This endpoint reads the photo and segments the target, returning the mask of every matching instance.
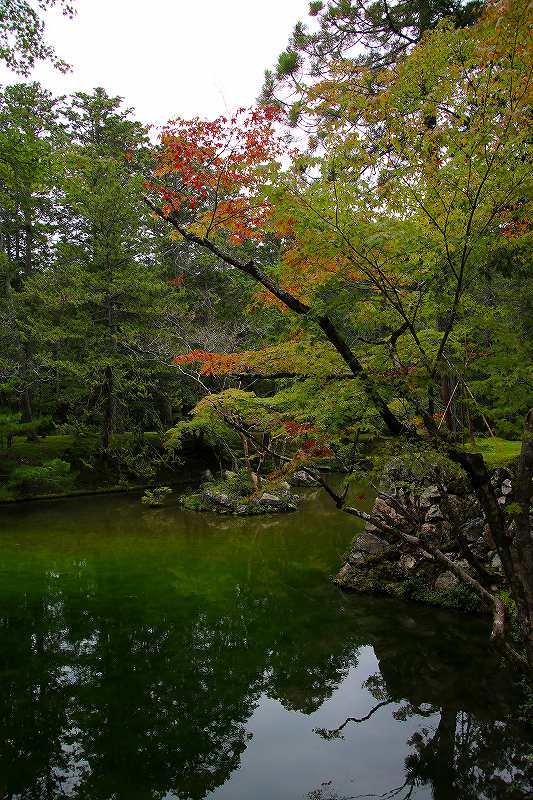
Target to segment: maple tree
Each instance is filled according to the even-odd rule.
[[[475,309],[487,288],[503,292],[498,253],[508,246],[515,250],[527,242],[527,106],[530,89],[531,53],[528,47],[526,3],[519,1],[489,5],[478,24],[462,30],[443,22],[421,40],[406,59],[381,71],[379,93],[358,95],[359,71],[353,86],[344,76],[330,91],[335,110],[318,152],[283,153],[283,140],[274,124],[281,116],[270,108],[214,123],[180,120],[162,132],[158,169],[145,202],[185,240],[215,256],[220,263],[249,276],[280,305],[303,321],[294,335],[309,343],[325,337],[327,357],[342,381],[346,369],[367,406],[366,420],[373,414],[393,437],[403,437],[406,448],[428,445],[465,469],[484,511],[518,607],[528,657],[533,665],[531,570],[517,563],[509,542],[529,565],[533,548],[528,518],[533,443],[525,441],[521,465],[519,514],[510,521],[498,506],[482,456],[466,451],[439,426],[450,407],[435,407],[444,376],[453,375],[465,413],[473,409],[468,381],[480,370],[480,354],[500,352],[497,334],[485,338]],[[203,375],[254,368],[267,373],[271,349],[253,355],[194,352],[177,357],[180,363],[199,363]],[[478,582],[475,590],[496,609],[494,633],[517,663],[524,664],[505,639],[501,601]],[[518,386],[531,375],[528,345],[517,337],[513,371]],[[280,242],[280,260],[266,268],[255,258],[270,235]],[[381,519],[381,528],[391,537],[402,536]],[[429,550],[455,573],[445,554]],[[513,337],[509,318],[499,327]],[[494,285],[486,282],[488,273],[495,274]]]

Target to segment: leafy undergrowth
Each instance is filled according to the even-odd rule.
[[[142,461],[141,467],[153,472],[153,464],[161,447],[161,434],[154,432],[144,433],[141,445],[135,444],[131,434],[127,433],[117,434],[113,440],[113,446],[108,459],[102,458],[99,435],[95,434],[80,436],[69,434],[50,435],[29,440],[24,436],[15,436],[12,447],[0,450],[0,501],[4,501],[51,494],[60,495],[74,491],[132,487],[150,482],[152,475],[144,475],[137,462]],[[66,472],[60,481],[56,480],[57,464],[66,464]]]

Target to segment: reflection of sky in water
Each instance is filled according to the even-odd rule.
[[[291,515],[247,520],[188,514],[173,508],[152,513],[140,508],[135,498],[93,498],[8,509],[0,543],[0,800],[290,800],[339,800],[363,796],[380,796],[385,800],[446,800],[500,800],[513,777],[517,788],[512,800],[529,798],[526,733],[512,724],[515,698],[486,648],[487,622],[384,599],[342,595],[328,580],[355,532],[351,518],[338,514],[320,494],[309,492],[302,511]]]
[[[315,732],[316,728],[334,728],[348,715],[365,716],[377,701],[361,684],[379,668],[371,646],[367,646],[358,651],[358,667],[351,667],[346,678],[316,712],[306,715],[296,711],[287,712],[279,701],[262,695],[257,707],[247,725],[253,736],[241,761],[241,767],[224,787],[207,796],[219,800],[239,800],[277,798],[300,798],[313,790],[322,789],[325,797],[335,793],[340,796],[372,793],[380,795],[402,784],[404,780],[404,761],[409,751],[407,740],[420,726],[420,718],[412,718],[399,725],[392,717],[392,712],[401,704],[393,704],[377,711],[371,723],[351,724],[344,729],[342,738],[326,741]],[[423,789],[412,797],[431,798],[431,790]],[[433,726],[438,715],[431,716],[423,724]]]

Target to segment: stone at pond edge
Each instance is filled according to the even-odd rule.
[[[215,484],[209,482],[202,485],[198,492],[182,496],[179,501],[186,509],[203,512],[208,511],[223,514],[234,514],[240,516],[248,516],[275,513],[288,513],[296,510],[299,500],[298,496],[290,492],[290,486],[285,482],[278,484],[280,492],[264,492],[258,497],[254,495],[247,497],[237,494],[233,491],[223,491],[224,483]],[[230,481],[235,476],[227,473]]]
[[[303,470],[299,470],[295,472],[290,480],[290,485],[294,487],[315,487],[320,485],[318,481],[310,474]]]
[[[459,585],[459,579],[455,574],[450,571],[445,571],[438,576],[435,582],[435,589],[439,591],[443,591],[455,588]]]
[[[380,593],[463,610],[478,611],[483,609],[479,599],[451,570],[446,570],[432,555],[416,552],[406,543],[393,539],[386,541],[377,526],[367,522],[364,531],[356,537],[342,567],[334,580],[344,590],[366,593]],[[487,571],[495,576],[497,585],[504,585],[501,563],[478,502],[473,494],[459,493],[460,486],[453,484],[443,490],[418,478],[414,480],[410,473],[395,466],[382,481],[383,488],[376,498],[372,513],[383,514],[387,522],[404,518],[388,505],[388,495],[400,502],[414,487],[420,499],[419,532],[422,538],[437,545],[456,564],[475,577],[475,570],[464,558],[455,531],[461,530],[472,549],[473,554]],[[491,475],[491,482],[501,503],[512,496],[512,475],[507,469],[498,469]]]

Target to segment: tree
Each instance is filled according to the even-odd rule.
[[[41,340],[55,350],[55,363],[74,383],[71,407],[83,405],[101,417],[103,448],[107,449],[118,424],[153,428],[157,414],[156,388],[161,367],[156,363],[151,367],[143,363],[145,341],[159,324],[159,318],[175,300],[175,290],[166,282],[162,267],[157,258],[157,244],[150,227],[150,220],[140,200],[138,170],[142,169],[148,155],[146,131],[122,105],[121,99],[108,96],[102,88],[90,95],[79,93],[65,107],[66,127],[64,145],[60,153],[62,173],[59,177],[64,215],[58,231],[54,268],[41,274],[25,288],[35,304],[34,325],[40,329]]]
[[[27,76],[37,61],[51,61],[54,67],[65,73],[70,67],[65,62],[58,58],[53,47],[47,43],[44,37],[45,31],[45,22],[40,15],[52,6],[59,6],[65,16],[71,17],[75,14],[74,3],[69,0],[38,0],[34,3],[23,0],[0,0],[0,58],[9,68],[22,75]]]
[[[26,281],[37,271],[49,268],[51,263],[52,242],[57,223],[57,208],[53,196],[53,153],[59,130],[57,102],[37,83],[7,86],[0,95],[0,203],[2,291],[0,297],[0,312],[3,321],[1,337],[3,346],[0,361],[1,379],[7,389],[20,398],[24,421],[29,423],[32,418],[32,395],[36,387],[51,377],[48,365],[39,356],[35,340],[29,327],[28,310],[22,291]]]
[[[434,411],[443,372],[451,365],[467,386],[472,361],[482,358],[482,347],[498,348],[498,341],[485,339],[474,305],[498,249],[511,239],[514,247],[526,236],[526,185],[528,181],[526,103],[531,71],[526,5],[519,0],[502,6],[489,6],[477,26],[457,30],[444,23],[422,39],[405,61],[381,72],[379,93],[362,97],[346,79],[332,85],[333,106],[343,114],[328,127],[321,155],[294,154],[290,169],[271,165],[282,145],[272,123],[278,117],[272,107],[212,123],[176,121],[163,134],[159,170],[148,188],[157,191],[164,201],[160,206],[147,196],[147,205],[187,241],[216,255],[222,263],[249,276],[279,304],[304,320],[300,335],[312,340],[320,334],[329,342],[328,358],[339,357],[389,435],[399,438],[404,448],[421,448],[460,464],[477,496],[494,539],[517,610],[525,658],[506,639],[505,610],[497,594],[453,565],[444,553],[414,531],[407,533],[384,519],[376,520],[385,536],[427,549],[494,608],[493,638],[524,671],[533,668],[533,539],[529,522],[533,445],[528,427],[519,468],[516,516],[506,516],[496,500],[483,457],[469,452],[439,428]],[[243,241],[260,241],[265,232],[277,232],[283,247],[282,263],[267,269],[239,250]],[[345,497],[333,494],[338,506],[365,519],[363,512],[345,506]],[[189,360],[207,363],[207,355],[194,353]]]
[[[427,31],[435,29],[442,19],[449,19],[455,27],[464,27],[473,23],[481,11],[482,3],[477,0],[395,0],[328,0],[309,3],[310,24],[297,23],[287,47],[279,56],[274,70],[266,70],[261,100],[267,103],[277,102],[287,109],[292,123],[301,122],[304,110],[312,110],[312,117],[306,121],[314,128],[323,111],[326,117],[337,116],[333,107],[319,109],[322,87],[346,81],[352,87],[357,80],[359,91],[368,94],[378,90],[380,70],[390,67],[407,56]]]

